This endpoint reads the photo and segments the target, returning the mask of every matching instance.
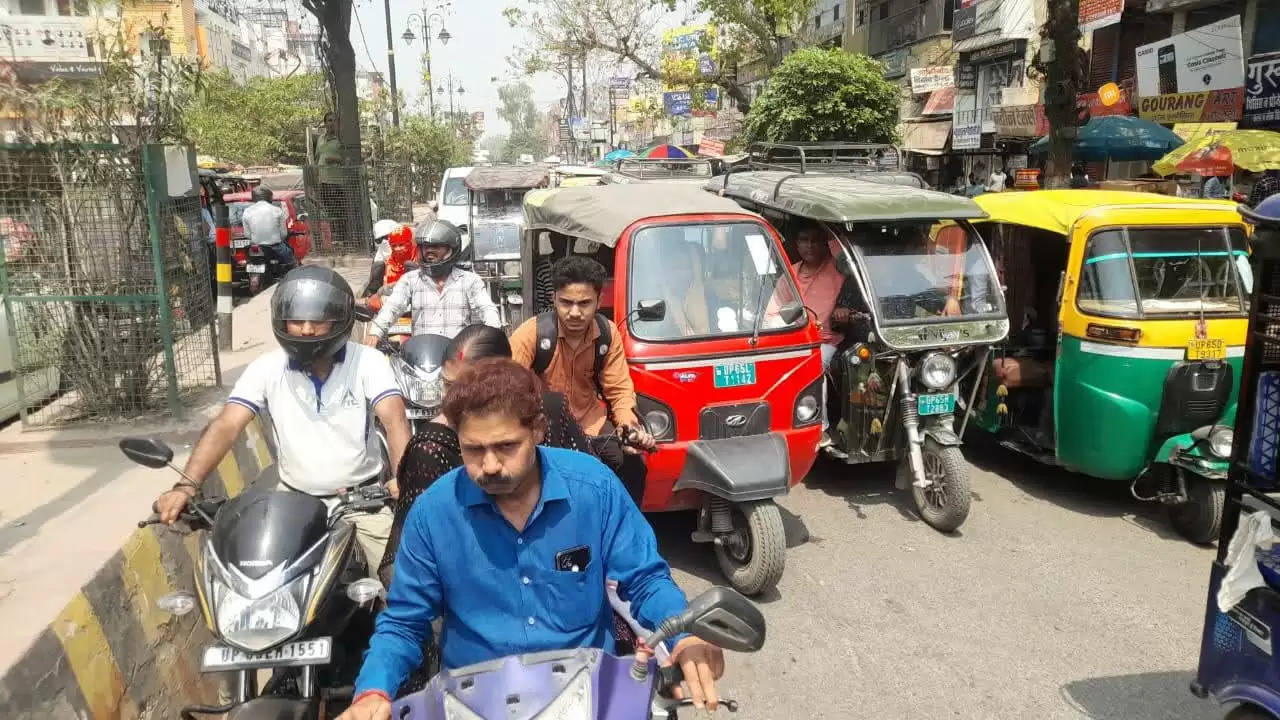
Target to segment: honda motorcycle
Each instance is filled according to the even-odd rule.
[[[182,590],[157,599],[159,609],[180,616],[199,608],[216,641],[202,650],[201,673],[231,673],[231,702],[221,706],[191,706],[182,711],[183,720],[194,720],[194,715],[226,715],[229,720],[258,720],[331,716],[350,701],[354,680],[373,629],[373,615],[386,593],[380,581],[369,578],[364,554],[356,542],[354,526],[344,520],[353,514],[379,512],[391,498],[383,486],[376,483],[340,492],[333,507],[306,493],[274,490],[274,483],[261,482],[235,498],[207,498],[198,493],[178,520],[181,525],[202,533],[194,575],[194,592]],[[125,438],[119,445],[126,456],[145,467],[175,469],[172,450],[153,438]],[[270,679],[260,688],[258,670],[270,669]],[[163,522],[155,516],[139,523],[139,528]]]
[[[675,720],[678,708],[692,701],[671,699],[669,691],[684,680],[679,666],[661,667],[646,653],[620,658],[598,649],[582,648],[559,651],[546,651],[513,656],[446,671],[436,675],[424,689],[394,701],[391,716],[397,720],[501,720],[533,718],[563,720]],[[665,640],[688,632],[721,648],[737,652],[753,652],[763,647],[766,631],[765,620],[758,608],[734,590],[715,586],[693,600],[684,612],[661,623],[658,629],[644,640],[647,647],[656,648]],[[738,703],[725,699],[720,704],[731,713],[738,711]]]

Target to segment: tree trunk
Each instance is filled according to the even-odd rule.
[[[358,164],[361,159],[360,121],[355,79],[356,65],[354,51],[350,38],[352,0],[303,0],[303,4],[317,19],[323,28],[326,42],[326,58],[333,81],[333,89],[335,97],[335,114],[338,120],[338,133],[345,164]]]
[[[1080,78],[1079,57],[1078,0],[1065,0],[1053,5],[1047,22],[1046,33],[1054,45],[1054,59],[1046,69],[1046,115],[1050,125],[1049,148],[1043,187],[1067,187],[1072,161],[1072,151],[1075,135],[1063,130],[1076,128],[1076,100]]]

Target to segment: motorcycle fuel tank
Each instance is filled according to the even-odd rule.
[[[257,580],[277,566],[289,564],[326,536],[328,529],[328,512],[324,502],[305,493],[268,490],[251,490],[227,502],[218,514],[212,532],[212,544],[217,556],[226,566],[233,567],[248,578]]]

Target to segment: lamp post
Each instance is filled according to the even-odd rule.
[[[434,118],[434,106],[430,84],[433,79],[431,69],[431,47],[432,25],[433,21],[438,21],[441,27],[436,37],[441,43],[446,45],[452,36],[443,26],[444,20],[443,14],[439,12],[429,12],[425,9],[421,12],[411,13],[408,18],[406,30],[401,36],[407,45],[411,45],[416,38],[413,28],[416,24],[424,42],[424,56],[426,64],[427,79],[426,92],[428,103],[429,115]],[[443,8],[443,4],[436,7]]]
[[[465,89],[460,82],[456,86],[453,81],[451,69],[448,74],[448,85],[449,107],[450,117],[456,121],[456,117],[453,97],[456,92],[461,98],[465,93]],[[445,86],[437,86],[436,92],[442,95],[446,92]]]

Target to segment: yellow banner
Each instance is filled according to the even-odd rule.
[[[1220,122],[1236,121],[1240,118],[1243,105],[1244,95],[1243,88],[1157,95],[1138,98],[1138,113],[1141,118],[1162,124]]]
[[[660,69],[664,77],[694,80],[701,77],[716,75],[718,68],[718,52],[716,46],[717,35],[716,26],[708,24],[681,26],[665,30],[662,35],[662,52],[660,60]],[[662,91],[667,92],[691,90],[690,84],[686,82],[671,83],[664,81]]]

